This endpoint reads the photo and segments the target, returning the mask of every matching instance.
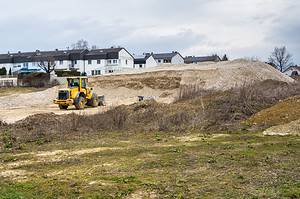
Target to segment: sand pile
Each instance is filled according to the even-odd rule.
[[[32,107],[36,106],[41,107],[52,103],[53,99],[57,98],[58,89],[60,88],[56,87],[55,87],[42,91],[23,94],[16,94],[8,96],[0,97],[0,105],[1,109],[11,109],[23,107]]]
[[[290,83],[295,81],[293,79],[281,73],[270,65],[260,62],[247,61],[242,59],[232,61],[213,63],[208,63],[176,65],[171,65],[147,69],[127,71],[114,75],[100,76],[102,77],[95,78],[95,81],[101,81],[105,84],[104,80],[111,77],[111,80],[118,80],[124,78],[123,80],[126,81],[130,80],[131,81],[149,77],[154,78],[163,78],[164,76],[176,78],[180,78],[181,80],[180,85],[194,84],[198,84],[203,86],[203,88],[208,89],[215,88],[213,89],[224,90],[231,88],[235,86],[239,86],[247,82],[261,81],[269,79]]]
[[[207,63],[184,65],[172,65],[147,69],[128,71],[112,75],[108,75],[91,78],[90,81],[93,86],[99,95],[105,95],[107,100],[113,104],[129,104],[136,101],[136,96],[140,95],[153,97],[158,101],[168,103],[173,102],[181,85],[197,85],[205,89],[227,90],[233,87],[240,86],[246,83],[252,83],[258,81],[263,81],[269,79],[290,83],[294,82],[293,79],[281,73],[269,65],[259,62],[253,62],[245,60],[235,60],[235,61],[212,63]]]
[[[300,120],[298,120],[287,124],[276,126],[270,128],[263,132],[264,135],[272,136],[277,135],[281,136],[292,135],[296,135],[300,136]]]
[[[293,79],[281,73],[269,65],[259,62],[254,62],[243,60],[236,60],[227,62],[194,64],[186,65],[171,65],[147,69],[126,71],[119,74],[106,75],[97,77],[90,78],[90,84],[94,87],[95,91],[98,95],[105,95],[106,100],[108,107],[121,105],[123,104],[128,105],[138,101],[138,96],[144,96],[148,98],[154,99],[159,102],[168,103],[172,102],[177,98],[181,85],[196,85],[205,89],[210,89],[225,90],[251,82],[261,81],[269,79],[290,83],[295,81]],[[59,87],[55,87],[39,92],[35,92],[23,94],[18,94],[2,97],[0,97],[0,106],[2,110],[0,114],[0,119],[9,122],[13,122],[31,115],[39,113],[46,113],[53,112],[59,114],[68,114],[59,110],[52,102],[57,96]],[[87,109],[86,114],[93,112],[93,109]]]

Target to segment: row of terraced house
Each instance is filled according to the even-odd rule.
[[[15,74],[25,72],[43,72],[39,65],[41,60],[49,61],[51,57],[51,62],[55,63],[55,71],[66,71],[75,70],[90,76],[107,74],[127,70],[146,68],[156,67],[156,66],[172,64],[197,63],[192,60],[201,62],[204,61],[220,61],[220,57],[202,57],[202,59],[197,59],[194,57],[182,57],[180,53],[174,51],[170,53],[145,53],[141,56],[133,55],[127,50],[124,48],[113,48],[86,50],[88,49],[76,50],[65,50],[43,51],[37,50],[33,52],[23,52],[0,54],[0,68],[5,68]]]

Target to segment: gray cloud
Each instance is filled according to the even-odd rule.
[[[0,13],[0,52],[26,50],[45,49],[65,48],[77,40],[82,38],[101,47],[109,47],[113,45],[121,45],[136,53],[141,53],[147,51],[155,51],[159,52],[177,50],[185,55],[194,54],[228,53],[230,57],[235,58],[246,56],[250,57],[254,56],[266,59],[275,45],[286,45],[293,55],[295,62],[300,63],[300,50],[299,43],[300,23],[298,15],[300,11],[300,2],[296,0],[246,0],[242,1],[234,0],[140,0],[85,0],[53,0],[49,1],[33,0],[13,0],[9,1],[1,1],[0,5],[2,9]]]

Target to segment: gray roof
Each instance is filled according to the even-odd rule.
[[[88,60],[95,59],[119,59],[119,53],[123,48],[107,48],[105,49],[94,49],[90,51],[86,54],[85,54],[84,58]]]
[[[147,53],[141,56],[134,56],[134,64],[146,64],[147,59],[148,59],[153,55],[151,54]]]
[[[50,57],[52,57],[56,60],[74,60],[95,59],[119,59],[119,52],[123,49],[127,52],[132,56],[125,48],[106,48],[108,49],[98,49],[90,50],[90,51],[85,49],[73,50],[64,50],[44,51],[40,51],[38,50],[34,52],[22,52],[14,53],[0,54],[0,63],[16,63],[33,62],[45,60]]]
[[[13,55],[6,53],[8,54],[0,54],[0,61],[1,65],[3,63],[12,63],[13,61]]]
[[[179,54],[181,57],[180,53],[174,51],[170,53],[164,53],[152,54],[154,58],[155,59],[159,59],[170,60],[175,56]]]
[[[209,61],[213,62],[217,62],[221,60],[219,56],[215,55],[211,56],[204,56],[200,57],[190,56],[184,58],[186,64],[194,63],[203,62],[209,62]]]

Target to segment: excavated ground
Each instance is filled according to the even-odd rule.
[[[245,84],[270,79],[290,83],[294,82],[294,80],[282,74],[270,66],[260,62],[254,62],[243,60],[234,60],[234,61],[215,63],[206,63],[191,65],[173,65],[149,69],[129,71],[118,74],[96,77],[90,79],[90,84],[94,87],[95,91],[98,95],[105,95],[107,106],[94,109],[87,109],[83,111],[78,111],[71,108],[67,111],[61,111],[52,102],[57,96],[58,89],[64,86],[55,87],[42,91],[21,93],[5,95],[5,92],[0,99],[0,106],[1,108],[0,119],[11,124],[25,118],[30,115],[44,113],[67,114],[71,113],[84,114],[92,114],[104,111],[112,107],[124,104],[128,105],[138,101],[138,96],[143,96],[154,99],[159,102],[164,103],[170,103],[174,101],[178,95],[181,86],[188,85],[196,85],[204,89],[227,90],[233,87],[238,87]]]

